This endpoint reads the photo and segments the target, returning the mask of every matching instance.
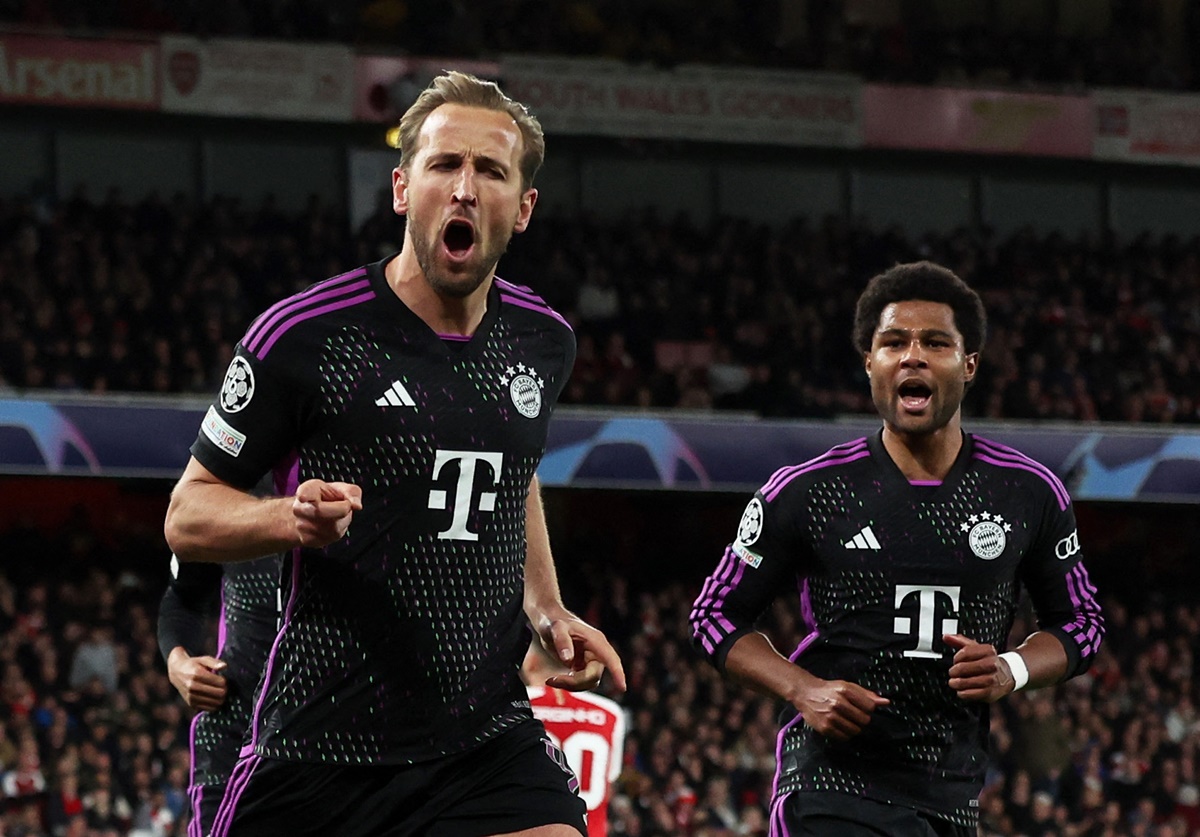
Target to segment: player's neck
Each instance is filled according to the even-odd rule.
[[[963,444],[963,436],[959,422],[955,420],[944,427],[931,433],[910,433],[898,432],[892,427],[885,425],[882,436],[883,445],[902,474],[911,482],[941,481],[945,479],[958,456]]]
[[[488,292],[491,286],[490,278],[471,294],[465,297],[455,297],[439,293],[433,288],[410,251],[406,249],[385,265],[385,276],[389,285],[403,303],[428,325],[436,334],[472,336],[486,313]]]

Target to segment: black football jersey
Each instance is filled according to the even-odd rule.
[[[1081,557],[1072,506],[1067,491],[1050,470],[1013,449],[967,434],[956,462],[943,482],[911,485],[889,456],[879,434],[840,445],[812,461],[778,470],[749,502],[734,540],[695,603],[690,619],[695,645],[720,668],[734,641],[749,630],[780,591],[793,588],[807,634],[790,659],[820,678],[853,681],[889,699],[860,735],[841,743],[816,735],[793,710],[781,730],[776,785],[779,797],[791,791],[836,791],[911,807],[963,825],[974,824],[987,761],[987,705],[961,701],[947,684],[954,651],[941,641],[944,633],[958,633],[1004,650],[1023,586],[1029,593],[1040,629],[1056,636],[1067,650],[1069,676],[1085,671],[1101,643],[1105,626]]]
[[[564,320],[528,289],[496,279],[490,287],[485,317],[469,341],[436,334],[394,294],[378,262],[322,282],[272,307],[254,322],[239,345],[216,403],[209,409],[191,453],[221,479],[246,488],[270,470],[282,495],[311,478],[357,484],[364,502],[343,539],[323,549],[296,549],[284,560],[283,616],[254,712],[252,749],[267,758],[348,764],[405,763],[465,750],[531,717],[518,669],[530,638],[523,609],[526,496],[544,449],[550,415],[574,361],[575,337]]]
[[[226,700],[218,710],[197,713],[191,724],[190,737],[193,788],[224,787],[235,764],[248,729],[254,697],[268,652],[278,630],[279,556],[272,556],[220,566],[172,561],[172,575],[160,618],[177,626],[174,631],[160,625],[164,657],[175,647],[181,645],[193,656],[208,654],[219,658],[227,664],[221,672],[227,683]],[[203,648],[205,630],[201,627],[214,610],[217,618],[216,648]]]

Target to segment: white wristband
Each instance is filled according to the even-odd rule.
[[[1026,686],[1029,680],[1029,671],[1021,655],[1015,651],[1009,651],[999,655],[999,658],[1006,662],[1010,670],[1015,683],[1013,691],[1017,691]]]

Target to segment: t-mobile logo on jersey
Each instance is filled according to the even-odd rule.
[[[952,586],[896,585],[895,606],[898,611],[903,604],[912,594],[916,593],[919,612],[917,623],[917,648],[903,651],[905,657],[930,658],[940,658],[941,654],[933,650],[933,642],[935,638],[947,633],[956,633],[958,629],[958,618],[942,618],[940,630],[937,626],[937,601],[940,595],[949,599],[951,612],[956,615],[959,605],[961,587]],[[897,634],[912,636],[912,618],[905,616],[897,616],[894,620],[894,630]]]
[[[439,539],[451,539],[477,542],[479,535],[466,529],[474,487],[477,463],[483,462],[491,467],[493,477],[492,482],[493,487],[499,483],[502,471],[503,453],[489,452],[446,450],[438,449],[436,453],[432,479],[438,479],[444,465],[453,462],[459,462],[459,472],[453,504],[453,514],[449,528],[438,533]],[[447,506],[447,491],[433,488],[429,495],[428,509],[445,510]],[[478,510],[482,512],[493,512],[497,496],[494,491],[483,491],[479,493]]]

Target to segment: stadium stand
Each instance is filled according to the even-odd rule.
[[[1021,231],[1003,240],[987,230],[907,238],[897,229],[877,230],[835,219],[797,219],[778,229],[725,218],[708,227],[646,211],[619,222],[549,214],[514,241],[499,274],[537,287],[572,322],[579,337],[579,357],[563,403],[584,405],[744,410],[771,417],[823,417],[872,411],[861,365],[850,346],[829,336],[848,332],[855,296],[867,277],[895,262],[928,257],[954,268],[985,295],[992,332],[966,413],[989,418],[1180,423],[1200,422],[1196,393],[1200,391],[1200,240],[1142,235],[1130,241]],[[348,265],[380,257],[400,238],[394,218],[375,216],[352,234],[342,214],[315,197],[301,213],[283,213],[267,197],[257,208],[223,197],[199,206],[181,197],[127,202],[115,193],[96,203],[78,192],[58,205],[0,199],[0,383],[19,390],[176,393],[213,393],[253,312]]]
[[[873,82],[959,84],[1055,89],[1112,86],[1194,91],[1200,83],[1194,51],[1187,48],[1200,32],[1200,12],[1195,3],[1152,3],[1127,0],[1082,3],[940,0],[912,3],[895,0],[783,0],[746,5],[728,0],[706,3],[704,14],[695,14],[691,4],[677,0],[500,0],[484,4],[446,3],[435,0],[300,0],[189,2],[150,0],[126,3],[73,0],[8,0],[0,6],[0,24],[89,34],[179,32],[204,36],[256,37],[352,43],[361,48],[428,56],[491,57],[510,52],[606,57],[664,67],[693,62],[851,72]]]

